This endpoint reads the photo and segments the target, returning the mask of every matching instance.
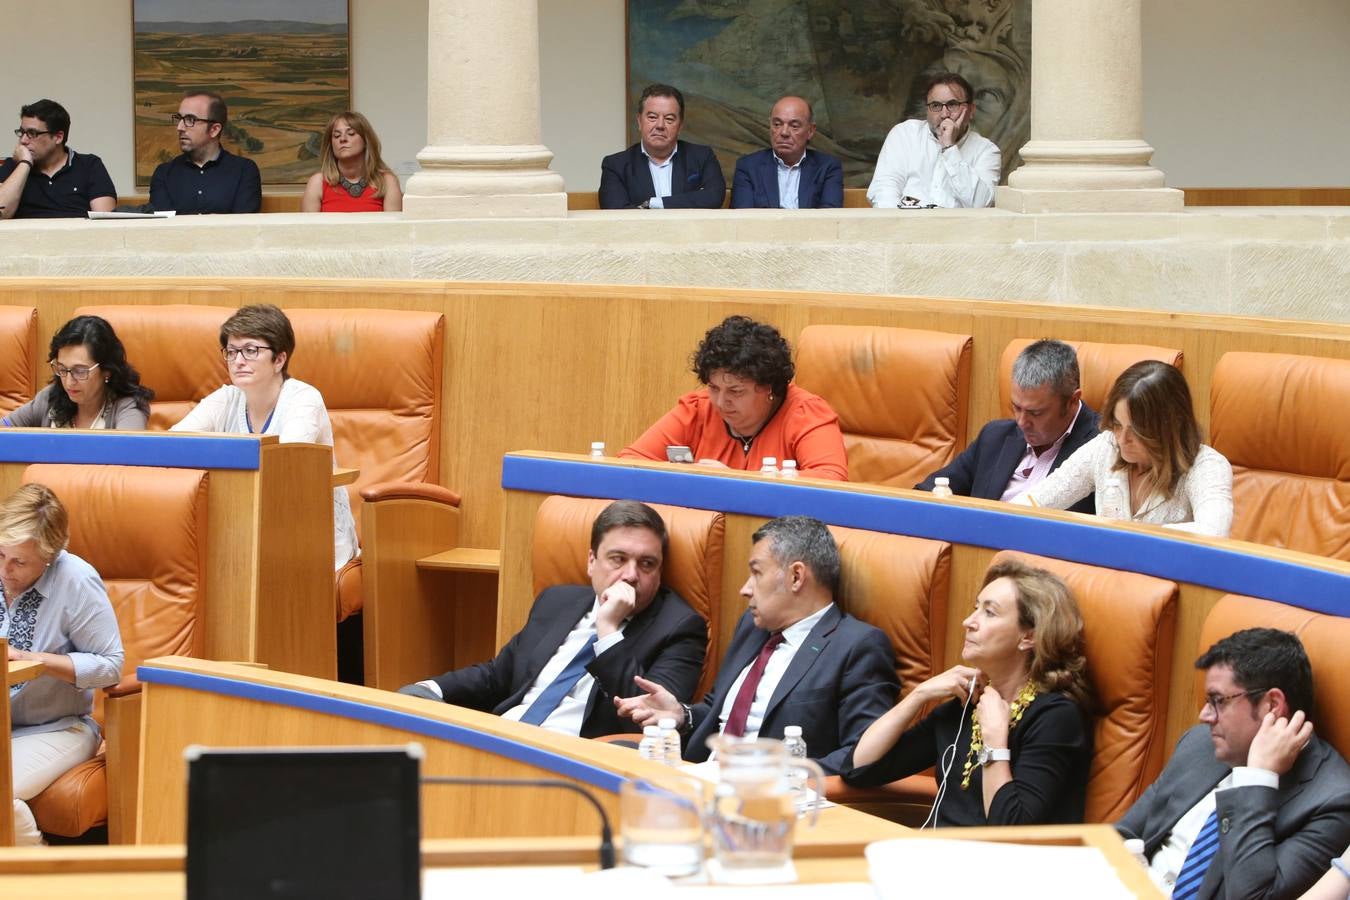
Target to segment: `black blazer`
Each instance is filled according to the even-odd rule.
[[[899,688],[891,643],[881,631],[846,614],[834,605],[816,624],[794,656],[771,697],[758,736],[781,739],[786,725],[801,725],[809,756],[818,762],[827,775],[840,773],[847,757],[867,726],[894,705]],[[711,692],[692,709],[693,730],[686,740],[683,758],[696,763],[708,759],[707,739],[720,731],[720,712],[739,673],[755,659],[770,633],[754,626],[751,614],[746,612],[739,621]]]
[[[736,164],[733,180],[731,208],[780,208],[780,202],[776,159],[771,149],[765,149],[741,157]],[[798,196],[798,208],[840,208],[843,204],[843,175],[841,162],[834,157],[809,149],[801,163]]]
[[[1001,419],[990,422],[983,427],[974,442],[945,467],[934,472],[917,485],[915,489],[931,491],[936,477],[948,476],[953,494],[996,500],[1001,498],[1026,448],[1025,438],[1013,419]],[[1100,416],[1084,403],[1075,423],[1051,466],[1052,472],[1082,446],[1094,438],[1099,430]],[[1096,512],[1094,494],[1090,494],[1069,508],[1073,511],[1091,514]]]
[[[697,208],[716,209],[721,207],[725,199],[726,185],[718,160],[710,147],[681,141],[677,141],[677,148],[672,163],[671,196],[662,199],[665,208]],[[602,209],[634,208],[656,195],[647,158],[643,153],[639,142],[623,151],[604,157],[598,198]]]
[[[705,621],[679,596],[663,586],[647,609],[635,616],[624,629],[624,639],[595,658],[587,668],[595,680],[580,733],[581,738],[639,730],[631,720],[618,717],[612,697],[626,697],[641,692],[632,679],[638,674],[662,685],[679,698],[691,697],[697,686],[706,650],[707,636]],[[447,673],[435,678],[446,702],[501,715],[517,705],[570,632],[596,601],[592,586],[566,585],[548,588],[537,597],[524,628],[512,638],[492,660]]]

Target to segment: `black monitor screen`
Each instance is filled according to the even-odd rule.
[[[416,900],[420,895],[419,747],[404,748],[355,749],[235,750],[189,749],[187,897],[191,900],[236,900],[240,898],[380,898]]]

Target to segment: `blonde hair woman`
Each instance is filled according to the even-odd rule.
[[[1092,746],[1091,692],[1085,676],[1082,617],[1066,585],[1055,575],[1013,559],[990,567],[972,613],[963,621],[966,637],[962,652],[963,663],[914,687],[897,705],[870,725],[856,746],[844,777],[848,782],[867,786],[884,784],[936,766],[940,786],[930,818],[939,826],[1055,824],[1082,822]],[[946,700],[918,725],[912,725],[925,705]]]
[[[12,690],[11,711],[15,827],[17,844],[37,844],[43,841],[27,803],[66,771],[93,757],[101,740],[98,726],[92,718],[93,689],[115,685],[120,679],[124,656],[117,620],[99,574],[88,563],[66,551],[69,536],[67,512],[59,500],[46,486],[26,484],[0,504],[0,634],[9,638],[8,657],[11,661],[35,660],[43,664],[45,674]]]
[[[368,120],[358,112],[349,110],[334,116],[325,130],[320,160],[320,170],[308,180],[302,199],[302,212],[318,212],[398,211],[402,209],[402,195],[398,179],[382,159],[380,142]]]

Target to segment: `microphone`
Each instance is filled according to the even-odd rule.
[[[442,776],[423,776],[420,781],[424,784],[470,786],[539,787],[570,790],[586,799],[595,809],[601,821],[601,840],[599,849],[600,869],[615,868],[615,852],[610,821],[606,812],[591,791],[571,782],[560,779],[501,778]]]

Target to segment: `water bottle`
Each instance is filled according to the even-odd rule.
[[[782,462],[782,467],[778,477],[785,479],[796,479],[798,476],[797,462],[793,459],[784,459]]]
[[[605,455],[605,450],[606,444],[602,441],[595,441],[590,444],[590,457],[595,458],[603,458]]]
[[[783,742],[789,758],[789,762],[793,760],[803,760],[807,758],[807,746],[802,734],[802,727],[798,725],[785,726]],[[794,804],[800,806],[805,800],[807,774],[805,769],[794,768],[789,770],[788,779],[789,788],[793,796]]]
[[[641,758],[664,764],[666,750],[661,728],[657,725],[648,725],[644,727],[643,737],[639,745],[639,754]]]
[[[1125,509],[1125,495],[1120,480],[1113,475],[1101,488],[1097,500],[1097,516],[1114,519],[1128,519]]]
[[[931,492],[932,496],[939,499],[946,499],[953,497],[953,492],[950,486],[950,481],[948,477],[936,477],[934,480],[934,486]]]
[[[1126,852],[1132,855],[1145,869],[1149,868],[1149,862],[1145,854],[1145,844],[1143,840],[1135,838],[1133,839],[1128,839],[1123,842]]]
[[[778,473],[777,458],[767,456],[762,458],[762,465],[760,470],[760,474],[767,477],[777,477]]]
[[[681,739],[674,718],[661,718],[658,726],[661,731],[665,753],[664,760],[667,765],[674,767],[679,766],[682,761]]]

